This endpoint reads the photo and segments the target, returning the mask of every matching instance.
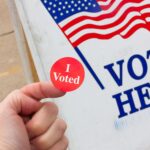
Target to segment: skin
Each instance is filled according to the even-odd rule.
[[[54,98],[62,96],[65,94],[57,89],[50,83],[36,83],[25,86],[21,89],[14,91],[3,100],[0,104],[0,150],[66,150],[68,146],[68,141],[64,134],[66,129],[66,123],[62,119],[58,118],[58,108],[54,103],[50,102],[45,103],[41,103],[40,100],[46,98]]]

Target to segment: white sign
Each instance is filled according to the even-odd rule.
[[[56,61],[64,57],[72,57],[78,59],[83,65],[85,69],[85,80],[82,86],[76,91],[69,93],[62,98],[55,100],[60,108],[60,114],[68,122],[68,136],[70,140],[70,150],[146,150],[150,147],[150,71],[150,0],[110,0],[106,1],[102,0],[36,0],[31,1],[27,0],[23,1],[15,0],[27,35],[28,41],[34,57],[37,70],[41,79],[49,80],[49,70]]]

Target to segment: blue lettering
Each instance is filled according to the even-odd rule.
[[[150,95],[148,90],[150,87],[150,83],[146,83],[148,84],[145,84],[135,88],[136,92],[137,91],[141,105],[141,108],[140,109],[142,110],[147,108],[150,107],[150,101],[149,102],[149,104],[146,104],[146,98],[148,100],[150,100],[150,99]],[[143,89],[146,88],[145,90]]]
[[[128,62],[128,69],[130,76],[136,80],[140,80],[144,78],[146,75],[148,70],[148,66],[146,61],[144,57],[140,55],[135,55],[131,57]],[[143,69],[141,75],[137,75],[134,70],[133,65],[134,60],[136,60],[136,59],[140,61],[141,64]]]
[[[114,64],[110,64],[106,66],[103,67],[106,69],[107,69],[117,84],[118,86],[122,86],[123,82],[123,68],[124,60],[120,60],[122,61],[118,61],[117,63],[119,66],[119,75],[117,75],[113,68],[114,66]]]
[[[122,95],[123,97],[122,93],[120,93],[116,95],[113,96],[114,100],[115,98],[118,106],[119,112],[120,113],[118,117],[120,118],[124,117],[128,115],[128,112],[126,112],[124,107],[125,105],[129,105],[130,106],[130,110],[129,114],[136,113],[134,112],[140,111],[136,108],[132,94],[133,90],[134,89],[131,89],[124,92],[124,93],[127,97],[127,99],[125,100],[122,99]]]
[[[143,110],[150,107],[150,83],[146,83],[146,84],[141,85],[132,89],[130,89],[121,93],[111,96],[116,100],[119,111],[119,115],[118,118],[121,118],[127,116],[128,114],[132,114],[138,112],[139,110]],[[138,101],[141,103],[135,103],[135,101],[133,97],[136,93],[137,94],[139,98]],[[136,104],[141,105],[137,108]],[[127,107],[131,109],[127,109],[126,109],[125,105],[126,106],[129,106]],[[122,98],[126,96],[127,97],[126,99]],[[137,97],[136,100],[137,102]],[[133,93],[134,91],[134,95]]]

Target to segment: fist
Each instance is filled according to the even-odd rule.
[[[57,116],[58,114],[58,110],[57,106],[53,103],[45,103],[40,109],[32,118],[31,120],[26,123],[26,127],[29,135],[31,146],[33,150],[66,150],[68,145],[68,141],[66,137],[64,135],[66,128],[66,124],[63,120],[58,118]]]
[[[16,90],[7,96],[1,104],[0,102],[0,150],[66,150],[68,146],[68,141],[65,136],[65,132],[67,127],[65,121],[64,121],[58,117],[58,108],[55,103],[50,102],[44,103],[40,102],[41,99],[48,98],[54,98],[62,96],[65,94],[57,89],[50,83],[40,82],[23,87],[22,89]]]

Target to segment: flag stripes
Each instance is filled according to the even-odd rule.
[[[76,47],[83,42],[89,39],[93,38],[97,38],[103,40],[110,39],[114,37],[115,36],[119,35],[123,38],[128,38],[135,32],[140,28],[144,28],[150,31],[150,22],[148,18],[150,18],[150,1],[148,0],[97,0],[97,1],[100,6],[102,10],[101,12],[92,13],[90,12],[81,12],[69,17],[58,24],[67,37],[72,43],[74,47]]]

